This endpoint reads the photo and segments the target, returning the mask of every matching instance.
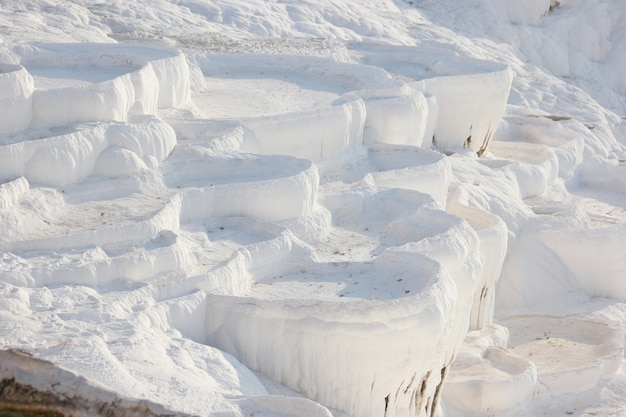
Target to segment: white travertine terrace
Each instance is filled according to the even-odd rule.
[[[546,122],[527,115],[502,120],[514,73],[503,65],[476,60],[456,67],[453,59],[437,64],[442,52],[429,49],[352,45],[366,64],[340,63],[328,58],[254,54],[199,54],[190,59],[178,50],[136,44],[33,44],[15,49],[21,65],[0,64],[0,220],[1,282],[16,289],[6,311],[46,310],[23,294],[50,286],[79,285],[87,292],[119,293],[119,299],[93,307],[111,320],[131,316],[171,341],[170,350],[192,342],[208,358],[220,349],[235,369],[252,368],[311,399],[279,398],[262,391],[244,393],[234,377],[224,382],[238,399],[229,404],[242,413],[259,408],[305,416],[330,416],[327,406],[356,417],[436,416],[445,388],[444,404],[458,414],[505,410],[525,402],[540,388],[564,394],[582,386],[580,378],[571,386],[564,381],[581,369],[596,382],[616,372],[617,349],[611,331],[599,332],[594,363],[546,371],[546,366],[520,354],[522,343],[494,325],[494,311],[499,301],[506,309],[527,306],[547,276],[540,263],[524,265],[525,252],[539,249],[561,262],[564,279],[546,290],[545,296],[561,296],[574,289],[625,300],[623,224],[602,229],[574,228],[554,231],[521,202],[548,193],[560,180],[573,178],[582,159],[583,141],[566,122],[549,137],[539,135],[533,126]],[[238,85],[236,105],[222,106],[213,101],[222,82]],[[501,122],[525,141],[490,141]],[[489,187],[459,182],[457,174],[474,169]],[[590,255],[608,261],[592,270],[583,258]],[[118,371],[138,360],[129,352]],[[150,345],[150,335],[143,335],[138,342]],[[281,90],[274,99],[267,84]],[[591,166],[580,171],[595,179]],[[188,384],[200,385],[190,371]],[[577,329],[587,329],[587,322],[575,322]],[[616,181],[624,170],[615,166]]]
[[[8,133],[24,129],[30,125],[33,115],[32,104],[34,88],[34,83],[32,77],[24,67],[16,65],[4,64],[0,63],[0,114],[2,114],[0,121],[0,133]]]

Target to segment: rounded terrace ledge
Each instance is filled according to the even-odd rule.
[[[451,277],[434,261],[412,253],[411,259],[421,280],[412,286],[394,280],[387,284],[391,289],[388,300],[369,300],[367,294],[360,297],[342,296],[354,283],[348,276],[344,282],[301,282],[302,299],[282,299],[261,289],[264,284],[254,284],[248,296],[238,297],[210,294],[207,303],[207,343],[232,353],[250,367],[263,372],[280,382],[326,405],[355,415],[368,416],[412,414],[422,416],[436,406],[442,377],[450,360],[447,353],[452,335],[449,327],[444,324],[453,313],[454,299],[449,291],[455,286]],[[393,272],[391,265],[379,265],[380,273]],[[317,291],[323,291],[322,285],[329,286],[324,300]],[[429,334],[422,339],[419,334]]]
[[[243,151],[265,154],[285,154],[317,161],[335,158],[360,147],[364,143],[380,142],[421,146],[427,118],[427,103],[423,94],[410,90],[403,81],[394,79],[383,69],[367,65],[342,63],[319,57],[301,57],[295,62],[287,56],[251,54],[210,54],[196,57],[205,77],[205,87],[194,97],[200,117],[236,121],[245,127],[247,133],[242,146]],[[224,84],[228,85],[229,99],[241,104],[235,108],[224,108],[215,102],[215,97],[224,94]]]
[[[447,196],[452,174],[450,164],[445,155],[440,152],[409,146],[377,144],[369,147],[368,154],[369,161],[373,168],[369,173],[377,186],[407,189],[411,189],[431,195],[442,208],[446,207]]]
[[[109,176],[118,176],[138,171],[154,163],[163,161],[173,149],[176,143],[175,133],[171,127],[158,118],[147,117],[135,123],[122,124],[108,123],[76,125],[62,129],[60,133],[52,134],[48,131],[43,131],[44,137],[31,137],[27,134],[16,134],[5,145],[0,137],[0,181],[23,176],[30,182],[46,185],[61,186],[81,181],[93,174]]]
[[[579,318],[529,314],[508,318],[502,322],[510,329],[510,349],[517,355],[534,363],[537,368],[537,387],[534,395],[557,395],[581,392],[595,387],[602,378],[610,378],[618,371],[624,355],[624,340],[621,332],[603,323]]]
[[[435,98],[429,102],[429,124],[433,124],[432,137],[424,137],[424,143],[432,144],[438,149],[451,152],[466,148],[476,152],[480,156],[485,152],[504,112],[513,79],[513,73],[507,66],[495,62],[457,56],[446,50],[431,48],[362,44],[355,44],[350,47],[365,62],[389,70],[393,76],[406,82],[413,90]],[[425,134],[431,134],[431,130],[427,129]]]
[[[465,336],[474,289],[478,277],[477,258],[477,240],[463,220],[431,208],[423,212],[403,214],[392,208],[388,222],[379,229],[367,228],[374,256],[358,261],[319,260],[324,257],[293,237],[281,253],[252,253],[245,275],[250,277],[249,286],[240,288],[236,296],[208,291],[206,307],[206,342],[232,354],[248,366],[265,373],[281,383],[327,406],[358,416],[403,415],[431,416],[438,404],[442,380],[457,348]],[[423,224],[422,218],[430,219],[430,230],[412,230],[410,221],[416,216],[415,224]],[[442,247],[441,235],[451,237],[457,243]],[[393,241],[399,246],[378,250]],[[339,219],[338,228],[347,227]],[[452,319],[455,326],[445,325]],[[410,194],[415,191],[398,190]]]
[[[16,48],[16,52],[21,58],[21,63],[33,77],[35,90],[32,105],[32,127],[43,128],[80,122],[99,121],[126,121],[129,115],[155,114],[158,108],[177,106],[187,103],[190,97],[190,73],[185,56],[180,51],[164,47],[133,45],[78,43],[57,44],[36,43]]]
[[[536,386],[537,378],[537,370],[533,363],[515,354],[511,351],[500,347],[488,347],[483,358],[473,357],[460,357],[455,360],[445,383],[444,396],[445,403],[451,415],[455,416],[478,415],[482,413],[488,413],[501,412],[524,403],[532,397]]]
[[[9,133],[25,129],[30,125],[33,116],[32,107],[32,97],[34,90],[34,83],[33,79],[26,69],[20,65],[4,64],[0,64],[0,133]]]

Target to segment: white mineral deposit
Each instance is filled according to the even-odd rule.
[[[3,0],[0,9],[0,408],[42,407],[83,416],[323,417],[626,416],[626,52],[626,3],[622,0],[384,0],[357,3],[346,0],[125,0],[97,1]]]

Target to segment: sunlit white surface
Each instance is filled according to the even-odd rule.
[[[626,330],[624,227],[626,216],[626,118],[624,5],[618,0],[475,1],[373,2],[356,7],[348,1],[285,2],[203,1],[70,2],[59,7],[37,0],[25,6],[18,0],[5,2],[0,11],[0,277],[0,348],[18,348],[71,370],[54,373],[66,385],[79,373],[128,398],[144,399],[183,413],[214,416],[289,415],[414,416],[493,414],[515,416],[620,413],[626,405],[622,339]],[[28,381],[27,362],[1,366],[2,373]]]

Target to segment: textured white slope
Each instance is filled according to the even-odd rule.
[[[625,407],[623,348],[626,318],[623,301],[626,132],[624,121],[624,5],[620,0],[376,1],[357,6],[346,0],[274,1],[69,1],[60,6],[44,0],[6,0],[0,8],[0,345],[22,349],[71,370],[45,367],[61,383],[74,383],[78,372],[107,386],[88,383],[81,393],[95,402],[114,391],[182,413],[215,416],[330,416],[329,406],[338,415],[490,415],[517,416],[578,414],[619,415]],[[29,380],[29,374],[9,360],[0,362],[0,372]],[[64,387],[39,380],[37,387]],[[528,311],[554,315],[514,316]]]
[[[555,395],[580,392],[593,388],[601,378],[610,378],[615,374],[623,358],[624,348],[623,338],[620,333],[601,323],[578,319],[528,315],[516,317],[503,322],[511,329],[511,349],[517,354],[535,363],[538,371],[536,391],[538,395]]]
[[[34,83],[31,75],[21,66],[6,64],[0,64],[0,111],[3,115],[0,127],[0,133],[17,131],[25,128],[29,126],[33,116],[32,103],[34,87]]]
[[[455,361],[445,385],[444,394],[448,415],[474,415],[500,413],[525,403],[532,397],[537,381],[537,370],[534,363],[500,347],[488,347],[483,357],[458,357]]]
[[[313,262],[295,254],[286,256],[287,263],[266,265],[266,260],[262,269],[252,271],[252,287],[238,297],[212,295],[207,305],[207,342],[234,354],[254,369],[260,370],[286,385],[322,403],[354,415],[405,414],[427,415],[437,407],[439,386],[456,346],[462,339],[468,324],[467,315],[480,266],[477,257],[477,240],[467,225],[456,218],[426,211],[413,220],[416,228],[421,224],[431,224],[430,230],[417,233],[399,229],[412,225],[409,219],[394,219],[380,231],[378,245],[393,242],[401,246],[384,250],[368,262]],[[391,215],[402,206],[401,201],[381,207],[375,207],[376,195],[368,197],[371,207],[358,202],[360,194],[354,194],[355,206],[364,205],[362,213],[351,211],[350,224],[364,224],[356,216],[370,218],[370,210]],[[365,233],[377,234],[373,223]],[[337,227],[350,227],[337,218]]]

